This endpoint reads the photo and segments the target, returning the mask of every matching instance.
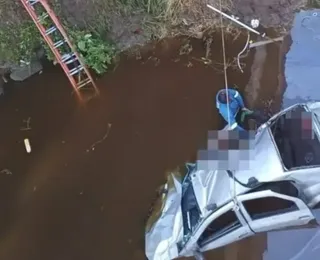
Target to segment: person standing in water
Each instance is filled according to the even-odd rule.
[[[220,115],[223,117],[227,124],[229,124],[229,130],[233,130],[236,129],[240,130],[244,130],[243,128],[239,126],[236,120],[236,117],[240,110],[249,110],[245,108],[243,100],[241,96],[237,90],[233,89],[222,89],[217,93],[216,98],[216,106],[219,111]],[[229,112],[228,109],[228,105],[229,107]]]
[[[216,96],[216,106],[220,114],[224,119],[229,126],[229,130],[234,130],[236,129],[244,131],[243,127],[239,126],[237,119],[240,114],[241,121],[242,124],[245,119],[254,119],[259,126],[268,120],[268,118],[261,115],[257,112],[252,111],[245,107],[243,99],[238,91],[234,89],[230,88],[227,90],[223,89],[218,92]],[[229,113],[228,110],[228,104],[229,106]]]

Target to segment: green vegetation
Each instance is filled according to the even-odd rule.
[[[106,72],[108,68],[108,66],[112,64],[116,53],[116,49],[114,45],[109,43],[98,36],[92,34],[85,31],[77,30],[70,30],[69,32],[72,39],[75,44],[78,51],[83,56],[84,60],[88,67],[92,68],[97,74],[102,74]]]
[[[22,61],[27,62],[31,61],[35,55],[35,48],[39,47],[39,43],[41,38],[40,34],[35,26],[32,21],[26,21],[14,27],[9,26],[0,28],[0,60],[6,61],[18,64]]]
[[[207,30],[214,29],[221,26],[218,15],[204,6],[208,2],[204,0],[75,0],[50,0],[50,4],[64,25],[74,44],[83,57],[89,67],[100,74],[105,72],[113,61],[118,52],[136,45],[142,45],[151,40],[158,40],[168,36],[185,35],[201,38]],[[41,38],[37,29],[28,16],[19,1],[5,0],[0,0],[0,61],[16,62],[21,60],[29,61],[33,58],[35,49],[42,46],[46,51],[47,56],[51,61],[55,58]],[[231,13],[236,13],[233,4],[233,0],[222,0],[222,9]],[[224,26],[227,33],[234,33],[240,28],[233,23],[225,21]],[[308,0],[314,6],[319,6],[320,0]],[[220,2],[213,2],[217,7]]]
[[[49,47],[41,36],[38,30],[32,21],[25,21],[12,30],[12,28],[0,28],[0,60],[4,61],[8,61],[11,63],[20,64],[22,61],[27,63],[33,60],[36,57],[35,50],[43,47],[46,52],[46,55],[48,59],[53,61],[55,58]],[[112,62],[116,54],[116,49],[113,44],[111,44],[99,37],[84,30],[77,29],[67,30],[79,53],[83,56],[84,60],[89,68],[93,69],[96,73],[101,74],[107,71],[108,67]]]
[[[27,17],[26,18],[19,20],[14,23],[0,24],[0,61],[18,65],[22,62],[28,63],[36,58],[36,50],[43,48],[48,59],[54,61],[55,59],[54,55],[48,46],[35,25],[31,19]],[[97,31],[91,32],[87,29],[81,29],[75,26],[73,26],[64,19],[62,21],[66,30],[77,50],[83,58],[88,67],[94,70],[98,74],[102,74],[106,72],[108,68],[112,63],[117,52],[115,46]],[[42,23],[45,28],[49,28],[53,25],[44,20]],[[60,40],[61,35],[56,34],[52,35],[53,41]],[[59,4],[54,7],[59,11]],[[43,12],[41,9],[39,13]]]
[[[87,66],[92,69],[98,74],[102,74],[106,72],[108,68],[108,66],[112,64],[115,56],[117,52],[115,46],[102,38],[102,36],[96,33],[91,33],[86,30],[82,30],[74,26],[71,28],[65,23],[64,27],[66,30],[77,51],[82,57]],[[41,43],[46,53],[47,60],[55,61],[55,57],[49,47],[43,39],[41,39]],[[52,33],[51,37],[55,43],[63,37],[58,33]],[[49,24],[44,20],[41,24],[46,28],[50,28],[54,24]]]
[[[64,25],[74,44],[84,59],[88,66],[99,74],[104,73],[113,61],[118,52],[137,44],[143,44],[149,40],[160,39],[177,34],[187,34],[191,36],[196,36],[206,28],[212,27],[212,20],[203,14],[203,0],[103,0],[79,0],[75,1],[65,0],[51,0],[50,4]],[[22,60],[29,62],[34,56],[34,50],[40,47],[44,47],[48,59],[54,60],[54,56],[40,35],[19,1],[1,0],[0,23],[0,61],[16,62]],[[225,7],[228,8],[232,0],[224,0]],[[115,46],[120,46],[118,51]],[[40,14],[44,10],[38,10]],[[208,12],[211,17],[212,12]],[[9,20],[10,25],[6,25]]]

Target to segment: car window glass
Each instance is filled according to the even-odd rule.
[[[198,241],[198,242],[200,246],[214,239],[216,239],[221,236],[238,228],[242,225],[241,224],[233,210],[230,210],[225,213],[214,219],[207,227],[200,237]]]
[[[280,198],[274,197],[263,197],[265,198],[261,198],[244,201],[243,204],[252,219],[254,220],[266,217],[268,217],[280,214],[294,211],[298,209],[297,205],[292,201]]]
[[[313,129],[313,118],[312,113],[307,111],[301,105],[296,107],[277,118],[271,127],[271,130],[277,147],[281,156],[283,162],[286,168],[289,169],[300,167],[312,166],[316,166],[320,165],[320,143],[318,138]]]
[[[297,198],[301,195],[296,187],[289,181],[277,181],[279,182],[266,183],[251,190],[247,193],[252,193],[260,191],[268,190],[285,195],[292,197],[296,197]]]

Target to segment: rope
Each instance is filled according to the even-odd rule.
[[[226,60],[225,41],[224,35],[223,18],[222,14],[220,12],[221,35],[222,41],[223,56],[224,70],[224,74],[225,88],[227,96],[227,102],[228,120],[228,125],[230,129],[230,117],[229,104],[228,85],[227,71]],[[234,191],[233,198],[234,202],[237,208],[236,197],[236,182],[235,177],[233,172],[233,193]],[[222,0],[220,0],[220,11],[222,11]]]
[[[237,57],[237,63],[239,68],[242,73],[243,73],[243,70],[240,63],[240,57],[248,48],[248,47],[250,40],[250,32],[248,32],[247,40],[245,45],[244,47],[239,53]]]
[[[228,87],[227,70],[226,61],[225,44],[224,34],[223,21],[223,17],[221,13],[220,12],[220,17],[221,31],[222,45],[223,51],[223,55],[224,71],[224,75],[225,87],[227,99],[227,104],[228,120],[228,124],[229,128],[231,127],[230,123],[230,119],[229,102]],[[220,11],[222,11],[222,0],[220,0]]]

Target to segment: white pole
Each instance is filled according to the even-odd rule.
[[[240,22],[236,19],[226,14],[212,6],[208,4],[207,3],[207,7],[221,14],[227,18],[235,22],[245,28],[251,31],[252,32],[257,34],[260,35],[260,32],[257,31],[243,23]]]

